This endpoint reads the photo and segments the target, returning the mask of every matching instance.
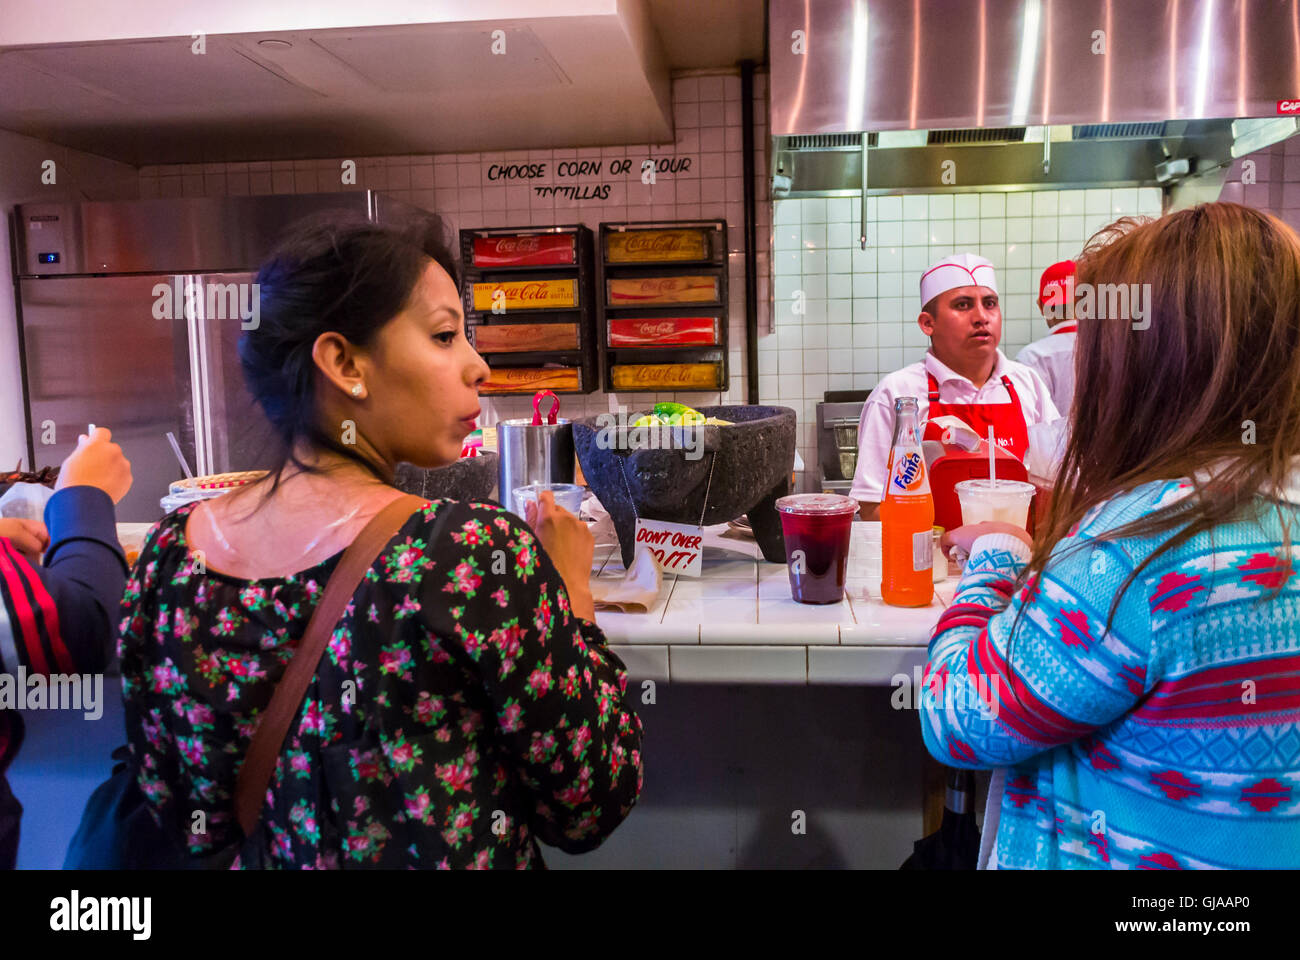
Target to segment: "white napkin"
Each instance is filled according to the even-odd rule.
[[[622,580],[598,579],[592,581],[591,586],[595,609],[616,610],[626,613],[646,613],[657,601],[662,583],[662,572],[645,544],[637,544],[632,563]]]
[[[936,424],[943,432],[942,439],[943,443],[956,446],[968,452],[973,452],[979,449],[981,443],[985,438],[981,437],[973,428],[959,418],[953,415],[944,415],[932,418],[927,422]]]

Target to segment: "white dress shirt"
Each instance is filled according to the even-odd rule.
[[[1075,386],[1074,352],[1077,335],[1073,330],[1062,332],[1054,332],[1030,344],[1020,351],[1016,358],[1017,362],[1030,366],[1040,375],[1047,385],[1054,405],[1063,415],[1069,412],[1072,402]]]
[[[1011,403],[1001,379],[1006,374],[1018,396],[1027,425],[1058,420],[1060,416],[1042,379],[1030,367],[1007,359],[999,348],[993,372],[982,387],[976,388],[970,380],[952,370],[927,351],[923,361],[909,365],[882,378],[864,405],[859,428],[857,465],[850,495],[860,502],[879,503],[883,498],[889,453],[893,435],[895,398],[909,396],[916,398],[922,428],[929,416],[927,372],[933,374],[938,385],[940,399],[944,404]]]

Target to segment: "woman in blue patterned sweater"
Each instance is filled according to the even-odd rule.
[[[1035,539],[1004,523],[962,526],[948,538],[971,554],[963,577],[930,642],[922,720],[926,747],[947,766],[994,769],[982,859],[999,868],[1276,868],[1300,866],[1300,588],[1293,537],[1300,528],[1300,281],[1300,237],[1268,214],[1232,203],[1210,203],[1144,223],[1085,253],[1077,279],[1099,293],[1112,283],[1151,294],[1146,317],[1085,319],[1079,329],[1072,431],[1048,516]]]

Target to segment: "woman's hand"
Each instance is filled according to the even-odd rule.
[[[525,503],[525,519],[535,532],[540,543],[563,579],[573,613],[581,619],[594,620],[594,605],[589,584],[594,551],[594,539],[586,524],[577,517],[555,503],[553,491],[541,491],[537,501]]]
[[[35,565],[39,560],[39,556],[48,547],[49,537],[47,529],[41,521],[16,518],[0,518],[0,537],[10,539],[16,549]]]
[[[944,532],[940,540],[940,545],[946,556],[950,555],[953,548],[957,548],[968,558],[975,540],[982,535],[1004,533],[1016,536],[1033,549],[1033,540],[1023,528],[1010,523],[995,521],[986,521],[973,524],[965,525]]]
[[[81,435],[76,450],[64,460],[56,484],[56,491],[72,486],[85,485],[99,488],[108,494],[115,504],[121,501],[131,487],[133,480],[130,464],[119,446],[111,441],[111,433],[107,428],[97,427],[90,436]]]

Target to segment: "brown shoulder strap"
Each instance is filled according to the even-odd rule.
[[[372,518],[344,553],[338,566],[329,578],[322,597],[315,609],[299,646],[278,684],[252,739],[238,777],[234,800],[235,813],[245,836],[251,835],[258,822],[279,753],[325,650],[329,638],[366,573],[385,546],[413,513],[428,501],[418,496],[404,495],[395,499]]]

